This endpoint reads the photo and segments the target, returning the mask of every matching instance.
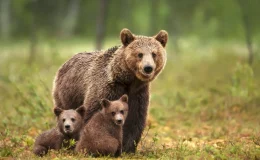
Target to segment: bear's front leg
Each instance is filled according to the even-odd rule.
[[[137,145],[141,139],[142,133],[145,127],[146,117],[147,117],[147,113],[149,102],[149,86],[148,84],[144,86],[141,89],[136,92],[132,93],[130,91],[129,95],[129,99],[128,103],[129,107],[129,112],[125,123],[123,129],[123,152],[132,153],[130,152],[134,153],[136,150]]]
[[[48,150],[49,149],[44,146],[40,145],[36,145],[33,150],[34,154],[36,154],[38,156],[43,156],[47,154]]]
[[[116,152],[114,156],[117,157],[121,156],[122,152],[122,141],[119,141],[119,144]]]

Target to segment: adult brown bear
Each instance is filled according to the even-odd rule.
[[[168,35],[166,31],[162,30],[156,35],[152,37],[140,36],[134,35],[127,29],[123,29],[120,34],[122,46],[112,48],[105,51],[87,52],[77,54],[60,67],[56,75],[54,82],[53,94],[55,106],[65,109],[75,109],[83,104],[87,111],[85,115],[86,122],[95,112],[101,108],[98,100],[105,98],[112,101],[120,98],[123,94],[127,94],[129,98],[129,113],[123,128],[123,151],[128,152],[134,152],[143,132],[147,115],[147,111],[149,103],[149,89],[150,83],[161,71],[164,67],[166,62],[166,52],[165,47],[168,39]]]

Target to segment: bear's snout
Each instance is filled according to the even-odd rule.
[[[70,125],[65,125],[65,129],[70,129]]]
[[[114,120],[117,125],[123,125],[124,121],[124,117],[122,115],[118,114],[115,116],[115,120]]]
[[[120,124],[122,123],[122,120],[117,120],[117,123]]]
[[[149,65],[146,65],[146,67],[145,65],[143,69],[146,74],[148,74],[152,73],[153,69],[153,67]]]

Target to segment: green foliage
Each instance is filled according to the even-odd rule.
[[[254,97],[256,93],[255,89],[254,74],[252,68],[248,65],[246,64],[242,65],[238,63],[235,69],[234,73],[232,77],[232,84],[230,88],[231,95],[233,96],[237,96],[243,98],[249,98],[247,99]]]
[[[259,35],[259,28],[260,24],[258,18],[260,13],[258,8],[259,4],[259,0],[252,0],[248,1],[242,0],[215,0],[211,1],[199,0],[185,0],[181,1],[177,0],[171,0],[151,1],[147,0],[139,1],[135,0],[127,1],[110,0],[108,3],[108,12],[105,21],[105,29],[107,37],[116,36],[123,27],[128,27],[136,33],[150,34],[154,34],[161,29],[167,29],[171,36],[178,37],[185,35],[195,35],[204,39],[224,38],[231,39],[238,38],[243,39],[244,33],[243,15],[246,15],[250,26],[250,30],[254,36]],[[69,14],[73,1],[67,0],[47,0],[41,1],[27,0],[11,1],[10,12],[10,20],[12,28],[11,30],[14,40],[18,37],[29,38],[34,32],[49,37],[54,37],[58,38],[63,35],[68,34],[61,31],[71,23],[65,23]],[[99,13],[100,1],[80,1],[80,5],[76,19],[76,24],[71,35],[73,36],[86,37],[90,38],[95,36],[96,25]]]

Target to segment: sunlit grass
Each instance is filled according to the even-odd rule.
[[[257,58],[251,68],[246,63],[246,52],[245,47],[237,44],[227,45],[220,43],[209,44],[204,46],[193,40],[179,42],[182,52],[178,56],[172,52],[172,45],[168,44],[168,60],[164,70],[156,80],[152,82],[150,112],[146,128],[136,154],[123,154],[121,158],[148,159],[181,159],[185,158],[189,159],[249,159],[260,158],[260,89],[260,62]],[[51,93],[53,77],[60,65],[73,55],[78,52],[95,50],[93,43],[87,40],[79,40],[56,41],[52,40],[38,42],[36,59],[33,64],[29,65],[27,60],[29,55],[29,41],[15,42],[11,44],[0,44],[1,49],[0,58],[0,98],[1,102],[0,109],[0,115],[2,119],[0,126],[1,133],[0,138],[0,157],[31,158],[36,158],[31,152],[35,137],[41,132],[55,125],[55,119],[52,111],[53,107]],[[72,159],[82,158],[83,156],[62,150],[50,152],[45,159],[66,157]],[[105,43],[105,49],[120,44],[120,40],[110,40]]]

